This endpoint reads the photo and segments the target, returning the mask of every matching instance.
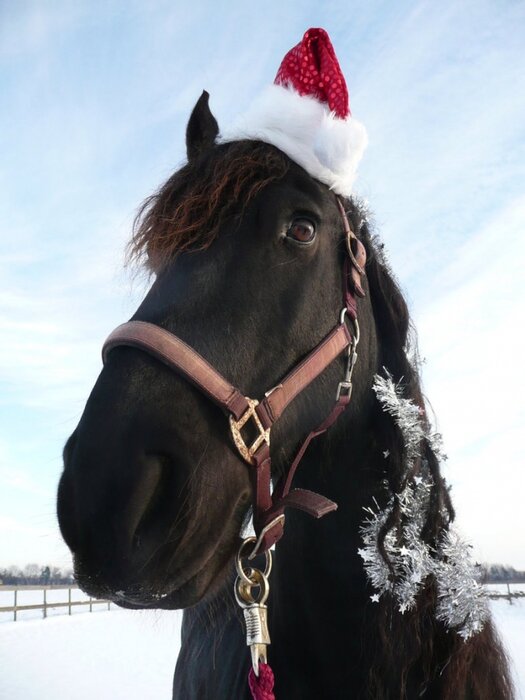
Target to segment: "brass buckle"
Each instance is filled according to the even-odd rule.
[[[265,430],[255,410],[259,403],[257,400],[251,399],[246,397],[248,407],[244,414],[237,422],[232,415],[229,416],[230,428],[233,440],[240,454],[250,465],[255,465],[254,455],[264,441],[269,447],[270,443],[270,428]],[[241,430],[252,417],[259,434],[250,446],[247,446],[241,434]]]

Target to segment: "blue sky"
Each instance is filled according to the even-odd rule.
[[[144,283],[123,270],[123,250],[137,205],[184,160],[184,129],[189,112],[204,87],[211,93],[211,105],[220,123],[226,123],[273,79],[281,58],[310,25],[328,29],[348,81],[353,114],[367,126],[370,142],[355,189],[367,198],[418,327],[425,385],[450,457],[444,470],[453,489],[460,527],[472,542],[478,559],[507,562],[525,568],[522,448],[525,404],[521,364],[524,310],[525,134],[525,4],[516,0],[446,2],[241,2],[54,2],[42,0],[0,4],[0,411],[0,565],[35,562],[68,565],[69,556],[57,533],[54,503],[63,443],[75,426],[100,368],[100,345],[109,331],[132,313],[144,291]]]

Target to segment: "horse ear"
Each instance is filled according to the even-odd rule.
[[[218,124],[209,107],[209,93],[204,90],[197,102],[191,114],[186,131],[186,142],[187,156],[189,161],[195,158],[207,149],[212,147],[219,132]]]

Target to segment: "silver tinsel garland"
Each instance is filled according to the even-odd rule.
[[[471,561],[470,548],[451,525],[444,533],[436,548],[422,541],[420,534],[425,522],[433,480],[423,461],[419,475],[409,478],[416,461],[421,458],[421,447],[424,440],[428,441],[438,459],[443,459],[441,448],[441,435],[429,433],[423,421],[421,409],[411,400],[403,397],[403,390],[387,372],[385,378],[376,375],[373,388],[383,408],[393,419],[401,431],[405,446],[406,463],[405,468],[406,484],[400,493],[392,495],[386,507],[382,509],[375,502],[375,508],[366,508],[367,516],[361,530],[364,547],[359,550],[368,577],[375,591],[372,600],[376,602],[383,593],[390,593],[396,601],[401,613],[415,607],[416,598],[429,575],[433,575],[436,579],[438,600],[436,617],[448,627],[455,630],[465,639],[480,631],[488,615],[488,608],[479,577],[478,567]],[[378,548],[378,537],[397,500],[402,516],[401,532],[395,527],[386,533],[384,548],[390,563],[389,568]]]

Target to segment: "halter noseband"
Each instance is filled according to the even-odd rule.
[[[366,261],[366,250],[350,228],[342,203],[336,199],[344,224],[347,252],[343,270],[343,307],[338,325],[298,364],[285,377],[280,383],[269,390],[261,401],[246,397],[230,383],[196,351],[171,332],[149,322],[133,321],[118,326],[105,341],[102,352],[104,364],[113,348],[123,345],[143,350],[183,376],[229,415],[231,435],[239,454],[252,467],[250,471],[253,488],[253,518],[257,540],[250,558],[258,552],[266,551],[283,536],[285,507],[296,507],[318,518],[338,508],[336,503],[314,492],[302,489],[291,489],[294,474],[311,440],[326,431],[338,418],[350,402],[352,387],[352,373],[357,357],[356,349],[359,339],[356,296],[365,297],[361,282]],[[344,377],[338,386],[335,403],[328,417],[306,437],[286,474],[280,479],[271,494],[271,471],[270,440],[271,428],[291,402],[344,351],[348,352]],[[247,445],[240,431],[251,420],[258,434],[252,444]],[[349,332],[346,322],[347,316],[353,325],[354,335]]]

